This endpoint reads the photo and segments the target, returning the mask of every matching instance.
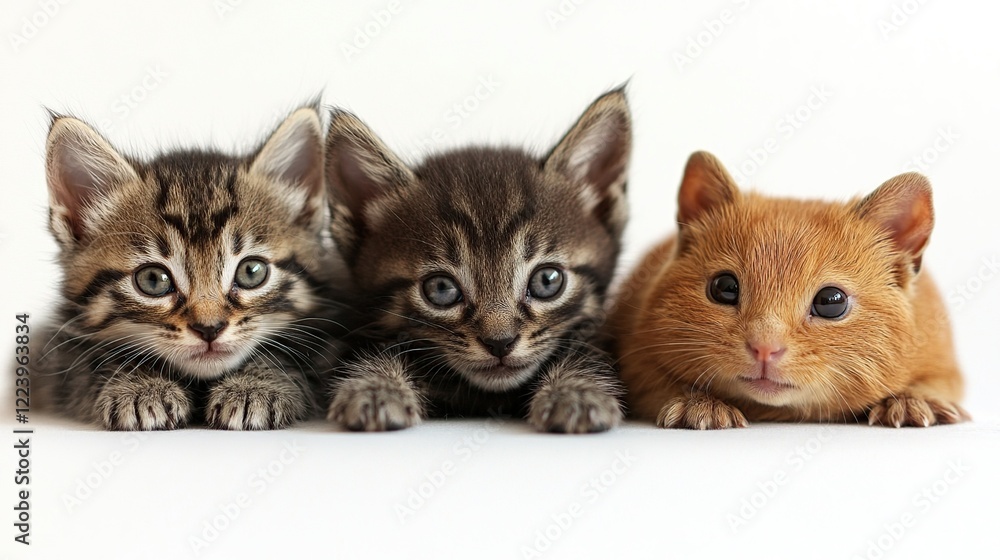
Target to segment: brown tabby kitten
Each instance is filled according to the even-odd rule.
[[[114,430],[175,429],[202,417],[213,429],[278,429],[306,417],[315,406],[310,378],[320,349],[329,345],[319,327],[331,322],[317,317],[332,309],[324,284],[336,284],[337,259],[329,234],[329,213],[324,190],[322,128],[316,108],[295,110],[255,154],[239,158],[208,151],[175,151],[144,163],[119,154],[99,133],[75,118],[55,116],[47,140],[47,178],[50,194],[50,229],[58,243],[63,279],[56,331],[47,336],[36,385],[40,398],[61,413]]]
[[[341,377],[335,383],[328,417],[354,430],[394,430],[414,425],[426,416],[526,413],[532,425],[543,431],[580,433],[606,430],[621,422],[620,386],[608,356],[590,344],[596,324],[603,320],[605,294],[612,277],[627,216],[625,188],[631,138],[630,116],[623,91],[613,91],[598,99],[550,153],[541,160],[519,149],[466,148],[433,156],[411,170],[358,119],[349,113],[335,111],[327,139],[327,178],[334,207],[334,235],[371,314],[369,326],[362,331],[363,347],[340,370]]]

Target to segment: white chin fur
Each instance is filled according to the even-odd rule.
[[[778,407],[795,405],[801,401],[796,389],[783,391],[780,394],[766,395],[760,393],[748,392],[744,392],[744,397],[756,402],[770,406]]]
[[[494,374],[494,373],[478,371],[467,371],[461,368],[456,368],[471,385],[483,390],[493,392],[501,392],[511,390],[520,387],[534,376],[537,370],[537,366],[529,366],[523,369]]]
[[[209,360],[202,359],[176,358],[170,361],[171,364],[185,374],[193,378],[207,380],[215,379],[237,368],[243,364],[247,358],[247,352],[238,352],[228,357]]]

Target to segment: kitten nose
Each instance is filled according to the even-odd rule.
[[[785,353],[786,348],[774,342],[747,342],[747,350],[754,359],[760,362],[765,362],[774,361],[780,358]]]
[[[500,339],[480,338],[479,340],[489,351],[494,357],[502,358],[510,354],[519,336]]]
[[[227,325],[227,322],[220,322],[213,325],[199,324],[189,324],[190,328],[198,333],[203,340],[207,342],[211,342],[218,338],[219,334]]]

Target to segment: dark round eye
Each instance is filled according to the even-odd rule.
[[[562,271],[553,267],[544,267],[535,271],[529,281],[528,291],[531,296],[538,299],[550,299],[555,297],[560,294],[564,285],[564,275]]]
[[[456,281],[448,276],[441,275],[428,278],[423,283],[423,293],[427,300],[434,305],[441,307],[449,307],[454,305],[462,300],[462,293]]]
[[[849,304],[848,296],[841,289],[832,286],[822,288],[816,295],[813,301],[812,310],[813,315],[828,319],[836,319],[844,316],[848,310]]]
[[[135,272],[134,277],[135,286],[143,293],[149,296],[156,297],[162,297],[174,291],[174,287],[172,279],[169,273],[165,268],[157,265],[150,265],[142,268]]]
[[[728,305],[736,305],[739,300],[739,284],[737,279],[732,273],[720,273],[710,281],[708,291],[711,299],[721,304]]]
[[[237,268],[234,281],[240,288],[247,289],[251,289],[259,287],[265,282],[269,275],[269,268],[268,264],[261,260],[256,258],[247,258],[240,262]]]

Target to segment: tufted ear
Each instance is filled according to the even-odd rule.
[[[287,199],[293,210],[304,223],[316,223],[325,210],[324,159],[321,122],[316,109],[308,106],[293,112],[271,135],[254,157],[250,166],[250,173],[263,175],[285,184],[288,189]]]
[[[64,246],[90,242],[95,234],[109,194],[115,189],[126,183],[139,180],[134,168],[96,131],[80,120],[69,117],[54,116],[47,139],[46,152],[46,178],[48,186],[50,203],[50,228],[57,241]]]
[[[334,236],[342,248],[351,247],[362,229],[369,226],[369,207],[381,197],[396,189],[415,182],[416,178],[412,171],[357,117],[346,111],[334,110],[326,140],[326,176],[330,199],[334,207]]]
[[[927,178],[917,172],[909,172],[897,176],[887,181],[858,203],[855,210],[862,218],[873,221],[884,229],[900,252],[912,265],[914,271],[920,271],[922,256],[933,228],[934,220],[931,185]]]
[[[704,151],[697,151],[689,157],[679,191],[677,220],[681,230],[688,224],[694,222],[713,209],[736,200],[739,192],[738,187],[721,162],[713,155]]]
[[[542,169],[563,174],[579,189],[579,195],[587,208],[612,230],[619,235],[624,228],[628,213],[626,195],[627,171],[631,148],[631,117],[623,87],[603,95],[592,104],[545,158]]]

